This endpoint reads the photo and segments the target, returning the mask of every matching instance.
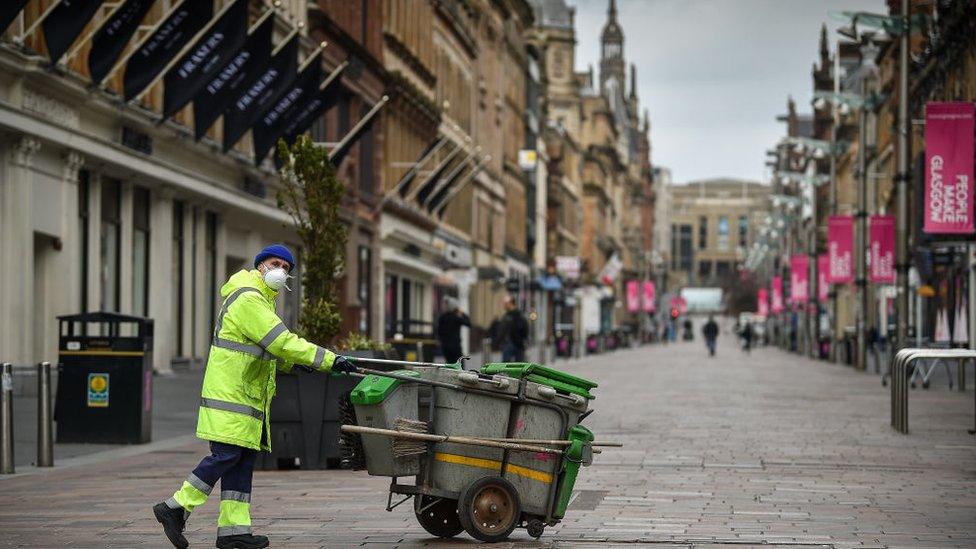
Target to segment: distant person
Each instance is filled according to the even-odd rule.
[[[437,335],[446,363],[451,364],[458,362],[462,355],[461,334],[462,325],[470,327],[470,319],[460,308],[460,303],[454,298],[448,297],[444,298],[445,311],[438,317],[437,328]]]
[[[507,294],[502,302],[506,311],[501,318],[498,328],[498,336],[502,353],[502,362],[525,362],[525,351],[529,333],[528,321],[519,309],[513,296]]]
[[[719,328],[712,315],[709,315],[708,319],[702,329],[702,333],[707,347],[709,351],[709,356],[714,358],[716,351],[717,339],[719,332]]]
[[[752,324],[747,322],[744,326],[741,333],[743,341],[743,350],[747,353],[751,352],[751,347],[754,334]]]

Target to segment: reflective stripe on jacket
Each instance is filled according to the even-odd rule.
[[[203,384],[196,435],[200,438],[270,452],[270,402],[276,391],[275,377],[276,369],[289,373],[293,364],[305,365],[321,372],[330,372],[335,357],[333,353],[298,336],[287,329],[275,312],[274,301],[277,292],[268,287],[258,270],[242,270],[232,276],[221,289],[223,304],[217,319]]]

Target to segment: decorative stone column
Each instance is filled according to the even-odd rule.
[[[5,327],[0,332],[0,355],[5,361],[24,364],[32,362],[32,344],[31,333],[33,309],[31,302],[33,293],[32,286],[33,278],[34,248],[31,195],[33,175],[32,168],[33,160],[41,146],[38,140],[29,136],[24,136],[10,147],[7,162],[6,174],[0,182],[0,257],[5,258],[0,264],[0,320]]]
[[[173,331],[177,329],[176,320],[172,318],[172,300],[175,299],[172,261],[173,231],[173,195],[168,189],[154,189],[151,194],[150,219],[149,290],[149,316],[154,322],[153,367],[156,372],[163,374],[172,374],[171,360],[173,353]]]

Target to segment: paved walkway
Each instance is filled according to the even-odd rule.
[[[801,547],[976,547],[976,440],[965,431],[973,426],[973,392],[950,392],[944,385],[911,392],[911,435],[898,435],[889,426],[889,397],[876,376],[767,349],[744,355],[727,339],[720,342],[718,358],[708,359],[700,342],[648,347],[560,364],[563,369],[601,382],[588,424],[601,438],[624,441],[624,449],[607,449],[581,476],[566,520],[535,541],[519,530],[504,547],[701,547],[756,546]],[[205,452],[204,443],[193,442],[135,455],[0,479],[0,546],[168,547],[148,507],[168,495]],[[385,513],[387,479],[348,471],[257,472],[254,491],[255,527],[280,547],[470,547],[476,543],[464,534],[453,541],[432,540],[417,524],[408,505]],[[193,515],[187,532],[193,547],[212,547],[217,506],[212,501]]]

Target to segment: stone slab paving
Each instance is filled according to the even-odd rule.
[[[498,547],[589,548],[650,546],[666,548],[791,547],[976,547],[976,440],[965,431],[973,426],[973,392],[961,393],[938,387],[911,393],[911,435],[898,435],[889,426],[889,394],[875,376],[765,348],[746,355],[721,340],[718,358],[708,359],[700,342],[648,347],[558,364],[560,368],[598,381],[596,412],[585,421],[603,439],[624,441],[623,449],[607,449],[581,476],[566,520],[534,541],[522,530]],[[150,511],[151,504],[169,495],[205,452],[205,443],[194,442],[133,455],[102,454],[98,461],[0,478],[0,546],[47,547],[168,547]],[[478,543],[465,535],[449,541],[431,539],[416,523],[408,503],[388,514],[384,509],[388,479],[347,471],[256,472],[253,509],[256,530],[270,535],[276,547],[471,547]],[[217,506],[213,500],[193,514],[187,531],[193,547],[212,547]]]

